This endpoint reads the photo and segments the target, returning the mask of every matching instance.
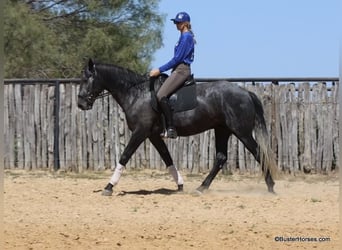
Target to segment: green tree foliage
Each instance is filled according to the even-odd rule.
[[[12,0],[5,0],[4,23],[5,76],[9,78],[32,77],[78,77],[86,59],[91,57],[102,62],[112,63],[132,69],[142,73],[146,72],[151,62],[154,51],[162,46],[162,30],[164,22],[164,16],[157,13],[159,0],[35,0],[28,1]]]

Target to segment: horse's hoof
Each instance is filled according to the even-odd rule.
[[[272,194],[276,195],[276,193],[273,188],[273,186],[269,186],[271,187],[268,187],[268,192]]]
[[[178,186],[177,192],[178,191],[179,192],[183,192],[183,184],[179,185]]]
[[[102,196],[112,196],[113,191],[112,190],[104,189],[102,192]]]

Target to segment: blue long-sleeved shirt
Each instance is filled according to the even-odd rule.
[[[194,40],[193,35],[189,32],[183,32],[185,33],[181,33],[181,35],[178,41],[175,46],[174,53],[174,57],[168,62],[159,68],[160,72],[163,72],[173,68],[177,66],[178,64],[183,63],[190,64],[193,62],[194,58]]]

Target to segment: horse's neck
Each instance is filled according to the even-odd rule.
[[[113,72],[111,74],[110,79],[106,79],[107,83],[107,90],[111,93],[114,98],[124,111],[130,108],[135,102],[138,98],[142,97],[145,90],[144,88],[141,88],[137,85],[143,84],[143,80],[140,76],[121,68],[113,68]]]

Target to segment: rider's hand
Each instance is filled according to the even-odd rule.
[[[160,75],[160,70],[158,69],[152,69],[149,74],[150,77],[155,77],[159,75]]]

